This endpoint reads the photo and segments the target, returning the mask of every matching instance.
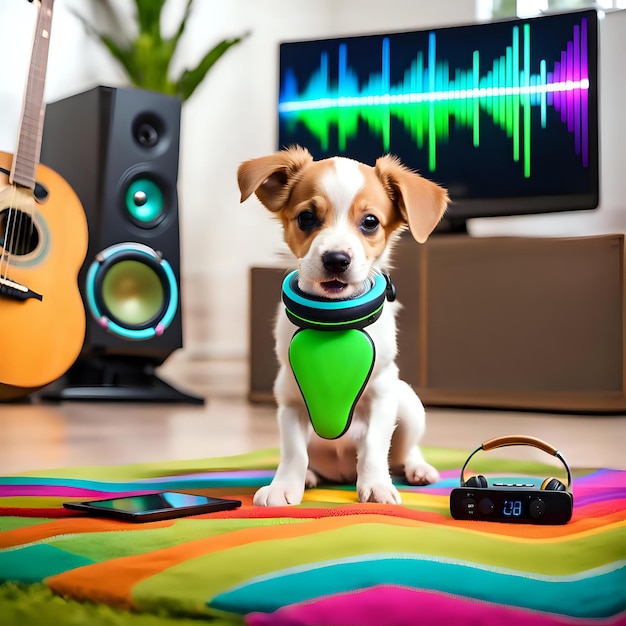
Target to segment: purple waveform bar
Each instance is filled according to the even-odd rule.
[[[567,125],[568,131],[574,134],[575,148],[576,154],[582,157],[583,166],[587,167],[589,162],[588,92],[585,87],[588,83],[589,77],[587,51],[587,35],[588,21],[585,17],[581,22],[580,27],[574,26],[572,41],[568,41],[566,49],[562,51],[560,61],[555,61],[553,72],[548,74],[548,83],[575,85],[570,89],[554,91],[552,96],[554,109],[559,112],[563,123]]]

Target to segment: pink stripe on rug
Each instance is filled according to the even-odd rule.
[[[141,495],[150,493],[154,493],[155,489],[124,491],[113,491],[113,492],[75,487],[51,485],[4,485],[0,487],[0,497],[80,497],[99,498],[103,499],[117,497],[123,497],[129,495]]]
[[[446,625],[461,624],[465,626],[556,626],[588,626],[589,621],[558,615],[525,610],[515,607],[507,607],[434,592],[391,586],[375,586],[364,590],[323,598],[305,603],[286,606],[272,613],[250,613],[245,617],[247,626],[354,626],[408,626],[438,624]],[[593,621],[594,626],[626,626],[626,614],[614,618]]]

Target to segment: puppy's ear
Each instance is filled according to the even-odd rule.
[[[445,189],[405,167],[395,156],[387,155],[376,160],[375,170],[387,193],[397,206],[408,225],[413,236],[419,243],[424,243],[437,225],[445,212],[449,199]]]
[[[296,146],[267,156],[249,160],[242,163],[238,169],[238,182],[241,195],[241,202],[245,201],[254,192],[261,202],[271,211],[275,212],[284,207],[288,200],[292,188],[300,171],[313,161],[311,154],[306,149]]]

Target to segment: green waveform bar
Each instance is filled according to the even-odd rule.
[[[288,131],[293,132],[297,124],[303,123],[318,141],[323,152],[329,151],[330,127],[335,126],[338,132],[338,147],[341,152],[346,152],[349,138],[357,136],[359,120],[363,120],[373,134],[380,137],[384,152],[389,152],[391,143],[391,120],[393,116],[401,121],[419,150],[428,149],[428,167],[431,172],[437,168],[437,144],[449,141],[451,123],[471,128],[474,148],[480,147],[480,108],[484,108],[492,117],[495,124],[505,132],[507,137],[512,139],[512,158],[517,162],[520,158],[519,108],[523,107],[525,120],[523,151],[525,176],[530,177],[530,109],[527,96],[513,95],[509,96],[491,96],[486,103],[475,99],[454,100],[405,104],[383,104],[309,110],[286,114],[285,119]]]
[[[473,51],[471,69],[455,68],[452,75],[447,61],[437,61],[436,40],[433,32],[429,41],[427,62],[423,52],[419,51],[399,86],[389,86],[388,73],[384,71],[390,53],[383,46],[383,73],[370,77],[370,82],[357,93],[352,86],[354,95],[341,95],[330,86],[328,79],[321,74],[316,77],[315,89],[311,88],[300,99],[283,100],[278,107],[288,132],[293,132],[298,124],[304,124],[317,139],[323,151],[328,151],[331,126],[337,129],[339,151],[345,151],[349,140],[357,135],[359,120],[363,120],[372,133],[380,137],[384,151],[390,151],[392,118],[399,119],[420,150],[427,150],[429,171],[435,171],[437,164],[437,144],[449,141],[451,125],[470,129],[473,144],[477,149],[481,142],[480,113],[484,110],[511,141],[511,154],[513,161],[522,163],[524,177],[531,177],[531,106],[541,106],[542,128],[546,123],[547,96],[557,91],[588,88],[588,80],[571,81],[567,84],[549,82],[552,77],[546,70],[546,61],[542,59],[538,74],[531,75],[530,61],[531,45],[530,24],[524,24],[521,33],[518,26],[513,27],[511,43],[500,57],[495,58],[485,75],[480,76],[480,55],[478,50]],[[340,84],[353,85],[357,83],[347,66],[339,66]]]

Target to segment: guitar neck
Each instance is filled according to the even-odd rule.
[[[53,0],[42,0],[37,20],[33,47],[18,138],[17,149],[14,155],[11,173],[9,179],[11,183],[17,184],[31,189],[35,189],[35,174],[40,155],[42,134],[45,110],[44,93],[52,15]]]

